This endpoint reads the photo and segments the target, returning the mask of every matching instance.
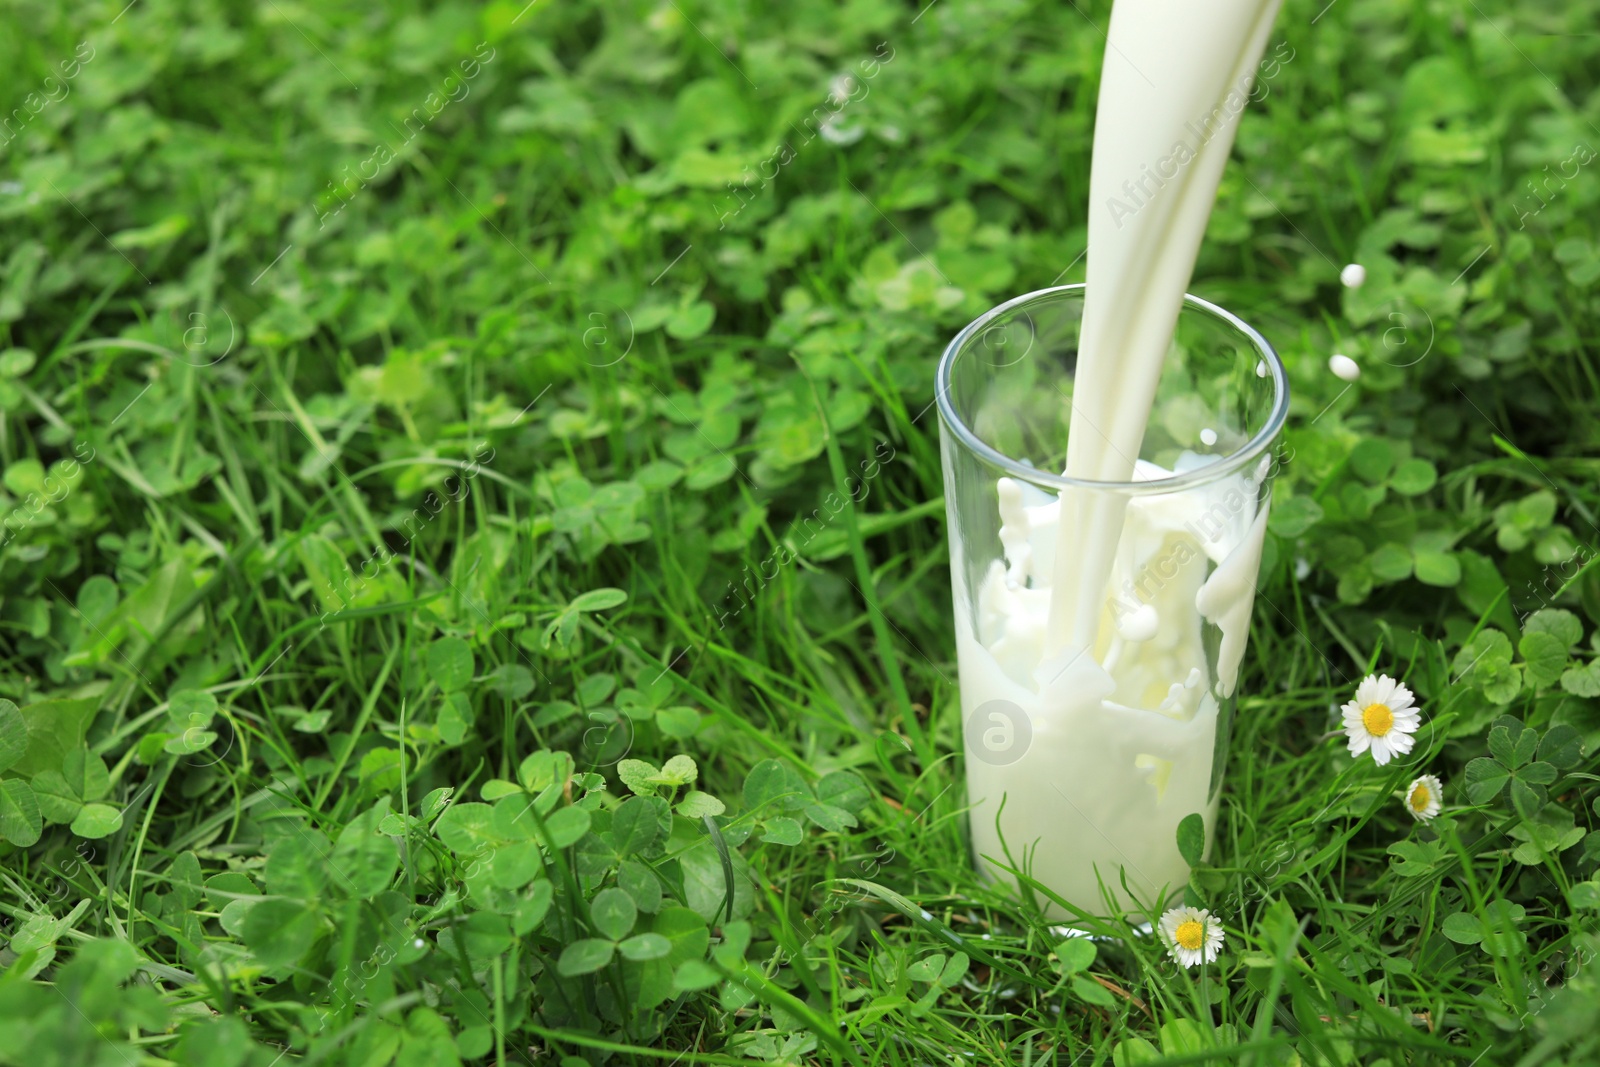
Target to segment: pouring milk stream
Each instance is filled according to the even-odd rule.
[[[1254,504],[1268,461],[1207,488],[1209,495],[1140,496],[1067,489],[1060,498],[1004,477],[998,486],[1004,563],[996,562],[977,589],[976,633],[959,604],[956,612],[963,713],[1000,699],[1020,707],[1032,726],[1031,746],[1021,762],[1001,767],[966,761],[973,841],[978,856],[1003,856],[996,820],[1016,863],[1026,857],[1034,877],[1080,908],[1102,911],[1101,882],[1129,905],[1118,884],[1124,876],[1142,897],[1182,886],[1189,872],[1174,844],[1177,822],[1194,811],[1214,817],[1213,767],[1219,700],[1233,696],[1255,588],[1267,515]],[[1137,459],[1163,365],[1234,134],[1280,0],[1116,0],[1110,20],[1092,149],[1086,289],[1065,466],[1066,477],[1103,482],[1148,481],[1201,466],[1216,459],[1185,454],[1173,472]],[[1213,676],[1201,642],[1201,616],[1222,632]],[[1208,512],[1224,521],[1196,538],[1194,518]],[[1154,562],[1161,565],[1161,582],[1145,581]]]

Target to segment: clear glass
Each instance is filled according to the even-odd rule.
[[[1063,477],[1084,287],[1073,285],[1032,292],[995,308],[966,327],[948,346],[939,365],[937,393],[948,518],[972,846],[980,871],[1016,883],[1005,867],[1024,870],[1071,906],[1041,901],[1056,920],[1160,907],[1189,877],[1175,834],[1185,816],[1201,813],[1209,849],[1264,537],[1276,447],[1288,408],[1284,367],[1265,339],[1235,316],[1194,296],[1184,298],[1132,482],[1094,482]],[[1051,628],[1050,594],[1058,582],[1077,583],[1084,606],[1077,629]],[[1064,502],[1081,515],[1114,516],[1097,555],[1081,522],[1063,537],[1057,521]]]

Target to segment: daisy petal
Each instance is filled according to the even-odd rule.
[[[1377,702],[1377,681],[1373,676],[1369,676],[1358,685],[1356,693],[1355,703],[1359,708]]]

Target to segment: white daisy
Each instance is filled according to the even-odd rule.
[[[1409,813],[1420,822],[1427,823],[1437,816],[1441,810],[1442,784],[1438,777],[1431,775],[1423,775],[1410,783],[1406,789],[1404,803]]]
[[[1184,906],[1172,909],[1163,914],[1159,923],[1160,936],[1167,945],[1172,958],[1185,968],[1213,962],[1217,957],[1224,939],[1224,933],[1218,921],[1206,910]]]
[[[1354,700],[1342,706],[1344,728],[1349,739],[1349,750],[1352,756],[1358,756],[1370,748],[1375,762],[1380,766],[1386,764],[1393,756],[1410,752],[1414,743],[1413,736],[1420,724],[1420,716],[1411,690],[1386,675],[1378,676],[1369,675],[1358,686]]]

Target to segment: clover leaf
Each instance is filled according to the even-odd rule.
[[[1522,688],[1521,672],[1512,664],[1512,651],[1509,638],[1501,631],[1490,628],[1480,632],[1458,652],[1452,664],[1452,669],[1458,679],[1481,690],[1486,698],[1496,704],[1508,704]]]
[[[1560,770],[1575,765],[1581,753],[1576,734],[1569,726],[1550,730],[1541,746],[1538,733],[1512,717],[1500,717],[1491,728],[1488,742],[1491,756],[1474,759],[1466,767],[1467,793],[1474,804],[1490,802],[1504,790],[1508,790],[1514,808],[1525,818],[1533,818],[1547,801],[1546,787],[1560,778]]]

